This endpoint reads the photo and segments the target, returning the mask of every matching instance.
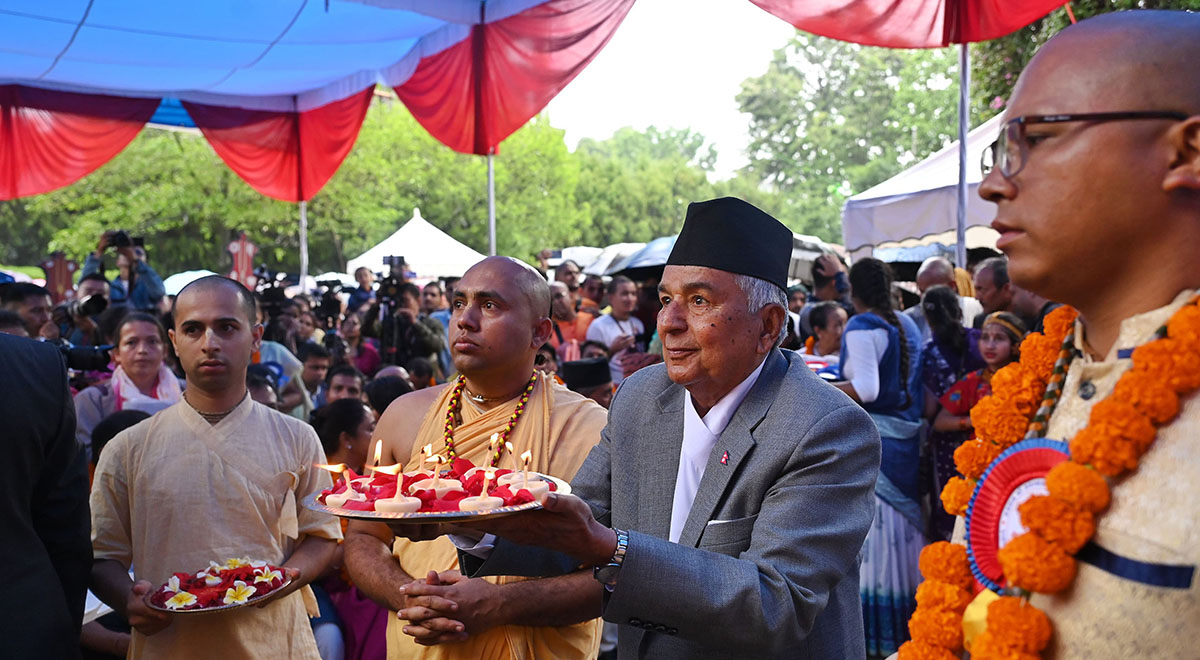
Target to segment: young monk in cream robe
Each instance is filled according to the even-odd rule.
[[[569,481],[599,438],[606,421],[606,411],[591,400],[568,390],[541,372],[525,409],[509,438],[517,457],[527,450],[532,453],[529,469]],[[599,650],[601,623],[599,619],[562,627],[501,626],[468,638],[465,642],[426,647],[417,644],[401,631],[405,623],[393,616],[388,618],[388,660],[467,658],[529,660],[545,658],[594,658]],[[457,454],[480,466],[489,464],[488,443],[492,434],[501,432],[516,408],[517,399],[484,412],[464,396],[461,407],[462,423],[454,428],[453,440]],[[424,577],[430,571],[459,570],[457,549],[445,536],[419,543],[397,537],[392,554],[409,575]],[[407,457],[397,457],[406,463],[404,470],[422,469],[423,447],[432,443],[434,452],[444,456],[446,446],[443,435],[447,407],[453,388],[447,386],[426,413]],[[499,467],[513,468],[512,456],[504,450]],[[485,578],[500,585],[527,578]]]
[[[183,401],[116,436],[102,454],[91,495],[95,560],[113,559],[157,587],[178,571],[199,571],[213,561],[244,557],[282,566],[305,536],[340,539],[341,533],[337,518],[305,509],[299,502],[308,495],[331,486],[330,473],[312,466],[326,460],[316,434],[308,425],[246,398],[226,417],[213,426]],[[173,615],[169,626],[149,637],[133,630],[129,658],[160,658],[174,660],[319,659],[308,617],[317,613],[316,602],[308,586],[262,607],[243,607],[224,612]]]

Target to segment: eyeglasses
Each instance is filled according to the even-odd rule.
[[[1162,119],[1183,120],[1191,116],[1185,113],[1168,111],[1128,111],[1124,112],[1113,112],[1043,115],[1028,115],[1014,118],[1006,122],[997,139],[982,153],[981,171],[985,177],[995,168],[1007,179],[1011,179],[1022,170],[1027,160],[1029,147],[1025,136],[1026,126],[1034,124],[1046,124],[1082,121],[1103,122],[1131,120]]]

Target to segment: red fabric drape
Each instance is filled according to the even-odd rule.
[[[1025,26],[1063,4],[1064,0],[751,0],[755,4],[804,31],[841,40],[867,45],[901,48],[943,47],[955,43],[977,42],[1001,37]]]
[[[2,85],[0,89],[0,201],[44,193],[70,184],[87,175],[119,153],[137,134],[153,114],[160,101],[156,99],[142,99],[52,91],[16,85]]]
[[[471,37],[420,62],[412,77],[394,90],[416,118],[435,138],[458,152],[480,154],[494,153],[498,144],[537,113],[587,65],[606,44],[632,6],[634,0],[552,0],[508,18],[473,27]]]
[[[261,111],[183,102],[184,107],[220,158],[256,191],[279,200],[293,202],[311,199],[335,172],[353,147],[373,94],[373,86],[349,97],[302,113]]]

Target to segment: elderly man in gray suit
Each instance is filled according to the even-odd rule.
[[[863,658],[865,644],[858,588],[858,556],[872,519],[873,490],[880,462],[880,438],[868,415],[848,398],[816,377],[796,354],[778,349],[786,314],[785,284],[791,251],[791,232],[775,219],[744,201],[727,198],[692,204],[661,281],[658,325],[666,363],[643,369],[627,379],[614,398],[606,430],[572,481],[573,495],[551,495],[542,511],[477,523],[475,537],[455,536],[467,574],[566,575],[562,587],[578,592],[580,616],[597,616],[619,624],[618,658]],[[427,643],[452,641],[470,633],[435,579],[405,585],[414,605],[399,614],[410,621],[407,631]],[[595,579],[580,579],[582,565]]]

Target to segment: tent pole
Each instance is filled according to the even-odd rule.
[[[959,149],[959,173],[956,222],[956,266],[966,269],[967,264],[965,238],[967,201],[967,135],[969,128],[969,104],[970,70],[969,45],[963,42],[960,46],[959,63],[960,78],[959,85],[958,131]]]
[[[300,279],[299,284],[303,292],[307,293],[306,287],[306,282],[309,263],[307,228],[307,201],[301,200],[298,205],[299,207],[299,231],[300,253]]]
[[[489,246],[489,256],[495,256],[497,253],[496,230],[495,187],[493,153],[487,154],[487,188],[488,210]]]

